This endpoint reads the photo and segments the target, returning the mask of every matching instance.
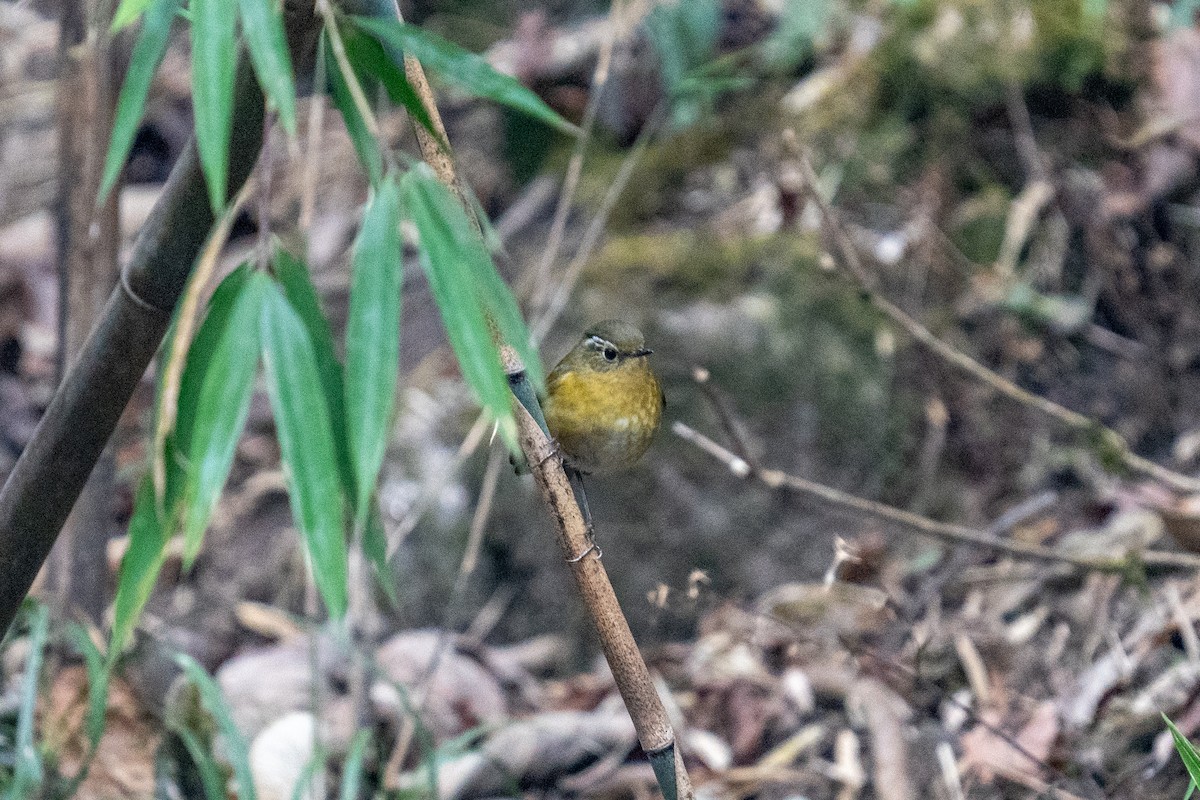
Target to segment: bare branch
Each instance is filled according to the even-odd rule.
[[[671,427],[673,432],[725,464],[739,478],[754,477],[769,488],[812,496],[832,505],[893,522],[922,534],[951,543],[981,547],[1020,558],[1068,564],[1081,569],[1120,573],[1136,563],[1163,568],[1200,569],[1200,556],[1184,553],[1148,550],[1143,552],[1110,557],[1075,554],[1035,544],[997,538],[983,530],[936,521],[880,502],[865,499],[837,489],[774,469],[751,469],[743,459],[703,434],[678,421]]]
[[[1087,416],[1025,390],[934,335],[930,330],[899,307],[878,293],[875,279],[866,269],[855,246],[849,238],[835,211],[819,191],[818,180],[807,154],[801,153],[799,159],[805,190],[819,211],[823,227],[835,245],[835,260],[857,283],[870,303],[917,341],[950,365],[968,374],[1002,395],[1038,411],[1091,440],[1104,454],[1118,461],[1130,471],[1151,477],[1181,493],[1200,493],[1200,480],[1159,465],[1134,453],[1126,440],[1114,430]]]

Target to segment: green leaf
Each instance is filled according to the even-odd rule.
[[[44,778],[42,759],[34,740],[35,728],[35,711],[45,649],[49,628],[49,614],[46,606],[39,604],[34,607],[32,623],[28,644],[29,651],[19,696],[16,737],[12,781],[4,796],[6,800],[24,800],[38,795],[37,788],[42,785]]]
[[[363,550],[372,566],[376,581],[385,594],[393,609],[399,609],[399,598],[395,583],[395,577],[390,567],[387,552],[388,545],[377,505],[371,505],[363,535]]]
[[[237,780],[239,800],[255,800],[255,789],[249,764],[247,743],[234,722],[229,708],[218,684],[192,657],[184,653],[178,653],[175,660],[199,692],[201,702],[216,723],[217,728],[224,740],[227,753]]]
[[[154,485],[148,474],[143,480],[136,497],[134,511],[128,527],[129,545],[121,564],[114,608],[114,619],[108,650],[108,662],[110,666],[118,658],[152,591],[165,558],[164,554],[169,528],[159,517],[156,506]]]
[[[140,4],[137,12],[146,11],[142,26],[132,51],[130,63],[118,100],[99,194],[102,201],[112,189],[126,161],[140,124],[150,85],[167,49],[173,19],[183,0],[125,0],[118,12],[117,20],[121,20],[121,10],[135,3]]]
[[[676,127],[683,128],[695,123],[705,111],[710,110],[715,99],[723,88],[720,83],[700,79],[696,72],[699,67],[709,61],[714,53],[720,28],[721,6],[719,0],[691,0],[691,2],[657,6],[647,17],[645,23],[652,44],[659,57],[663,87],[671,102],[672,119]]]
[[[318,741],[307,760],[301,773],[294,785],[291,796],[291,800],[304,800],[317,794],[317,790],[314,784],[318,774],[323,768],[328,758],[328,754]],[[323,785],[321,789],[323,794]]]
[[[645,24],[655,50],[659,57],[664,85],[668,95],[677,96],[684,77],[693,70],[708,61],[712,56],[720,29],[721,9],[719,0],[692,0],[691,2],[656,6],[646,19]]]
[[[281,15],[270,0],[239,0],[239,4],[243,33],[258,80],[265,93],[278,110],[283,127],[290,136],[295,137],[297,132],[296,113],[296,95],[291,62]]]
[[[322,387],[334,436],[340,474],[344,491],[347,497],[354,497],[356,493],[346,433],[343,368],[337,357],[332,332],[307,268],[304,263],[282,248],[276,247],[273,263],[274,271],[288,300],[306,328],[313,346]]]
[[[187,751],[200,774],[203,787],[208,800],[227,800],[227,795],[224,789],[224,782],[221,771],[209,749],[205,748],[196,734],[186,728],[175,727],[174,732],[184,744]]]
[[[364,729],[358,731],[353,738],[343,768],[341,786],[339,794],[340,800],[359,800],[365,753],[371,737],[371,730]]]
[[[336,58],[329,55],[332,48],[328,41],[328,33],[326,33],[323,42],[332,97],[344,120],[348,133],[372,186],[377,186],[382,178],[383,172],[383,162],[378,143],[371,134],[366,122],[361,116],[350,92],[346,76],[343,75]]]
[[[104,656],[93,641],[86,628],[79,624],[73,622],[68,625],[68,634],[76,647],[84,657],[89,686],[88,711],[86,718],[86,729],[90,748],[93,752],[98,745],[104,731],[110,673],[106,665]]]
[[[167,456],[165,496],[160,500],[160,508],[174,511],[184,495],[188,478],[187,466],[200,391],[210,359],[224,329],[235,298],[251,272],[250,266],[244,264],[226,276],[218,286],[209,301],[205,318],[187,351],[185,370],[181,376],[173,429],[168,434],[164,452]],[[154,429],[162,412],[165,359],[158,359]],[[177,308],[165,337],[161,352],[171,352],[177,327],[179,309]]]
[[[403,107],[436,139],[441,139],[426,108],[409,82],[404,72],[393,58],[386,53],[384,48],[377,39],[353,26],[348,26],[341,31],[348,59],[359,76],[372,76],[381,82],[389,97],[393,102]]]
[[[142,16],[153,0],[122,0],[116,11],[111,27],[111,32],[116,33]]]
[[[302,321],[276,285],[272,284],[267,291],[261,320],[263,353],[267,368],[268,388],[275,417],[281,452],[287,475],[293,515],[306,545],[317,586],[332,616],[338,619],[344,615],[347,602],[347,549],[344,529],[342,500],[332,428],[322,390],[313,346]]]
[[[259,324],[263,303],[262,281],[241,279],[241,292],[215,293],[204,325],[215,329],[202,343],[206,348],[200,351],[203,375],[194,397],[194,417],[184,450],[187,476],[183,512],[185,543],[183,559],[185,569],[189,568],[200,548],[206,528],[229,475],[238,442],[246,421],[254,388],[259,354]],[[214,340],[208,350],[209,336]],[[194,346],[189,353],[189,367]]]
[[[407,173],[402,181],[404,208],[416,226],[420,237],[420,259],[464,377],[482,406],[499,424],[500,431],[510,449],[516,450],[516,433],[507,381],[489,328],[479,277],[480,254],[490,264],[481,242],[454,196],[436,179],[425,165],[419,165]]]
[[[1169,27],[1174,28],[1186,28],[1195,25],[1195,18],[1200,9],[1200,0],[1179,0],[1171,5]]]
[[[497,272],[492,260],[477,237],[473,237],[472,248],[475,256],[466,262],[473,271],[486,313],[495,322],[504,341],[516,349],[523,362],[527,376],[538,392],[545,392],[545,378],[540,358],[515,298],[510,289]],[[469,225],[464,215],[462,223]]]
[[[357,495],[354,499],[356,528],[363,526],[387,446],[395,399],[399,360],[401,261],[402,255],[399,228],[399,192],[395,179],[388,177],[381,184],[367,208],[353,254],[353,271],[346,331],[345,405],[347,434],[352,457]]]
[[[1163,718],[1171,734],[1174,745],[1180,756],[1193,783],[1200,784],[1200,753],[1197,749],[1169,718],[1163,713]],[[1191,790],[1189,787],[1189,795]]]
[[[773,32],[762,41],[758,47],[760,59],[772,70],[781,72],[795,69],[812,54],[814,40],[829,31],[831,19],[836,10],[832,0],[790,0],[779,17],[779,23]]]
[[[205,317],[188,349],[186,366],[181,376],[178,406],[175,420],[175,440],[180,458],[185,458],[190,450],[201,391],[210,362],[220,343],[238,298],[254,270],[247,264],[243,264],[226,276],[218,285],[209,300]]]
[[[192,82],[196,140],[201,163],[208,187],[210,204],[217,215],[225,205],[227,194],[229,151],[232,127],[233,94],[237,53],[236,24],[237,18],[232,0],[189,0],[192,19]]]
[[[515,79],[496,70],[483,58],[418,27],[393,20],[378,18],[354,17],[354,24],[378,38],[396,59],[402,51],[416,57],[426,69],[431,70],[470,93],[486,98],[534,117],[561,131],[574,134],[578,129],[559,115],[530,90]]]

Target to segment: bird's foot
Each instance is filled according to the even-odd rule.
[[[589,544],[581,553],[576,556],[566,559],[567,563],[573,564],[582,561],[590,553],[595,552],[596,558],[598,560],[602,559],[603,554],[602,550],[595,540],[592,526],[588,525],[586,533]]]
[[[531,467],[528,461],[521,455],[509,454],[509,462],[517,475],[525,475],[531,473],[533,469],[539,468],[552,458],[557,457],[562,458],[562,451],[556,439],[549,439],[549,451]]]
[[[560,446],[557,440],[552,438],[549,442],[548,452],[536,463],[535,468],[539,468],[551,459],[556,457],[561,458],[563,454]]]

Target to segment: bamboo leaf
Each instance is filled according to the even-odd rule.
[[[345,614],[347,599],[347,549],[344,531],[342,499],[332,427],[322,390],[313,346],[301,318],[273,283],[266,291],[261,333],[269,394],[274,412],[281,451],[287,474],[293,515],[307,548],[316,584],[332,616],[338,618]]]
[[[110,30],[115,33],[132,23],[142,16],[150,4],[152,0],[121,0],[113,19]]]
[[[395,180],[390,177],[383,181],[366,211],[353,254],[353,272],[346,332],[345,406],[347,434],[352,458],[357,495],[354,500],[356,527],[364,524],[386,448],[395,399],[399,360],[401,259],[402,255],[399,231],[399,192]]]
[[[427,68],[472,94],[489,99],[529,115],[563,132],[575,133],[578,129],[559,115],[530,90],[514,78],[497,71],[483,58],[416,26],[404,24],[396,20],[377,18],[354,17],[354,24],[376,37],[387,47],[413,55]]]
[[[359,76],[372,76],[380,81],[392,101],[406,109],[436,139],[441,139],[424,104],[417,95],[403,71],[375,37],[351,25],[341,30],[347,56]]]
[[[347,497],[354,497],[356,493],[346,434],[346,423],[343,368],[336,354],[333,335],[306,265],[281,247],[275,249],[273,268],[287,299],[302,321],[313,345],[316,362],[334,436],[340,474],[344,491]]]
[[[350,93],[347,76],[343,75],[341,68],[336,58],[327,56],[328,74],[332,97],[344,120],[349,136],[372,186],[377,186],[382,178],[383,172],[383,162],[378,143],[371,134],[366,122],[362,117]],[[323,42],[325,52],[329,54],[331,47],[326,32]]]
[[[244,264],[225,277],[210,298],[205,318],[187,351],[187,361],[182,375],[176,406],[174,427],[168,434],[163,452],[167,454],[165,495],[160,501],[160,509],[174,510],[184,497],[188,476],[187,466],[200,391],[211,358],[226,324],[236,296],[251,272],[250,266]],[[157,425],[158,415],[163,414],[165,359],[159,359],[156,380],[157,389],[154,430]],[[164,340],[163,352],[170,352],[176,329],[178,307]]]
[[[344,765],[339,796],[340,800],[357,800],[361,795],[361,787],[363,772],[363,764],[367,746],[370,742],[371,736],[371,730],[363,729],[357,732],[353,738]]]
[[[278,110],[283,127],[290,136],[295,137],[297,132],[296,113],[296,93],[291,62],[281,15],[270,0],[239,0],[242,27],[252,63],[259,81],[266,95]]]
[[[225,749],[238,783],[238,797],[242,800],[255,800],[255,790],[248,758],[249,749],[246,741],[234,722],[231,712],[218,684],[193,657],[180,652],[175,658],[188,678],[198,690],[201,702],[212,717],[226,745]]]
[[[115,663],[126,643],[149,597],[165,558],[165,549],[169,528],[160,518],[156,507],[154,485],[148,474],[143,480],[136,496],[134,511],[128,526],[129,546],[122,560],[114,608],[114,618],[108,651],[108,664]]]
[[[21,800],[38,795],[38,789],[43,783],[45,774],[41,756],[35,744],[34,737],[36,725],[35,710],[49,628],[49,613],[46,606],[39,604],[34,607],[28,644],[29,654],[25,667],[25,673],[19,693],[14,760],[12,779],[3,796],[6,800]]]
[[[110,673],[106,667],[104,654],[100,651],[85,627],[72,621],[68,626],[68,634],[74,644],[84,657],[88,681],[88,712],[86,718],[86,730],[91,750],[95,750],[104,731]]]
[[[429,279],[431,290],[465,379],[483,408],[499,423],[499,429],[510,449],[516,449],[516,433],[507,381],[491,334],[474,268],[470,266],[470,261],[478,257],[474,250],[483,248],[456,199],[436,179],[425,165],[419,165],[407,173],[402,181],[404,208],[416,226],[420,237],[420,261]]]
[[[363,534],[363,550],[372,566],[376,581],[385,594],[393,609],[399,609],[399,598],[395,583],[395,577],[390,567],[387,552],[388,544],[377,505],[371,505]]]
[[[1163,714],[1163,718],[1169,729],[1174,745],[1182,760],[1193,784],[1200,784],[1200,752],[1177,727],[1174,722]],[[1189,786],[1189,796],[1193,790]]]
[[[202,350],[203,376],[195,393],[193,418],[184,451],[187,475],[184,496],[184,568],[189,568],[199,550],[207,525],[229,475],[237,445],[244,427],[253,393],[259,353],[259,323],[263,302],[263,281],[243,279],[239,282],[241,291],[214,294],[209,313],[201,330],[211,326],[214,330],[201,344],[208,345],[208,337],[212,338],[211,351]]]
[[[201,163],[208,187],[210,203],[215,213],[219,213],[226,203],[235,71],[237,55],[235,0],[190,0],[192,23],[192,81],[196,139]]]
[[[527,376],[538,392],[545,392],[545,378],[539,355],[512,291],[499,275],[489,254],[484,250],[482,241],[473,235],[465,244],[474,256],[465,262],[472,269],[485,311],[495,323],[504,341],[516,349],[522,360]],[[457,225],[467,227],[467,231],[472,233],[464,213]]]
[[[182,0],[135,0],[139,5],[137,13],[145,12],[143,23],[132,51],[130,63],[118,100],[99,193],[101,201],[108,196],[125,164],[143,115],[145,103],[152,80],[166,52],[174,16],[182,4]],[[121,20],[121,13],[131,2],[127,0],[118,11],[117,21]]]
[[[179,737],[200,774],[202,787],[208,800],[227,800],[228,796],[224,789],[224,781],[219,767],[209,750],[205,748],[196,734],[187,728],[177,727],[173,730]]]
[[[186,367],[180,379],[179,398],[175,424],[175,441],[180,459],[185,458],[190,449],[201,389],[211,360],[220,342],[240,294],[253,271],[248,264],[243,264],[224,278],[210,297],[205,317],[188,349]],[[169,344],[172,331],[166,340]]]

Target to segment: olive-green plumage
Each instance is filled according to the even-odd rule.
[[[623,321],[609,320],[589,327],[578,344],[561,360],[547,378],[547,394],[544,409],[547,425],[569,465],[584,473],[615,471],[631,466],[644,454],[660,424],[665,398],[648,362],[651,351],[646,349],[643,336],[637,328]]]

